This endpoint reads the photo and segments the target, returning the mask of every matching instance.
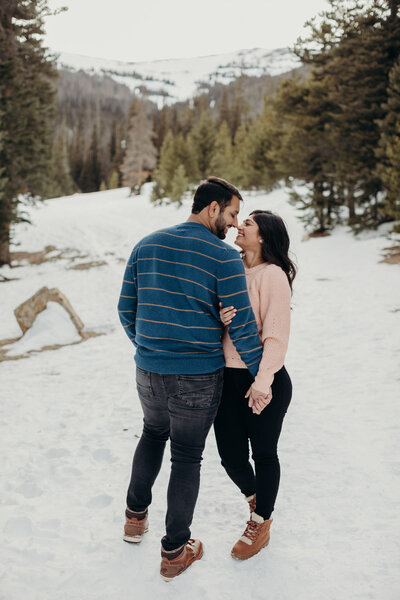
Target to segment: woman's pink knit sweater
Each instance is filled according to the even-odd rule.
[[[256,320],[263,349],[262,359],[254,383],[254,388],[260,391],[267,392],[273,381],[275,373],[283,366],[288,343],[290,326],[290,312],[291,290],[285,273],[278,265],[265,263],[245,270],[250,301]],[[223,347],[226,365],[227,367],[246,368],[245,364],[240,358],[229,336],[229,329],[235,327],[233,318],[231,325],[225,329],[223,340]]]

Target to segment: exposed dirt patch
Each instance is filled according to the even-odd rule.
[[[67,269],[69,270],[86,270],[97,267],[103,266],[109,264],[105,261],[92,261],[90,262],[84,263],[80,263],[72,266]]]
[[[54,257],[51,258],[47,255],[58,250],[53,246],[46,246],[44,250],[36,252],[27,252],[23,251],[17,252],[11,252],[11,263],[13,267],[21,266],[21,263],[26,263],[32,264],[39,265],[50,260],[54,260]]]
[[[58,249],[53,246],[46,246],[44,250],[36,252],[11,252],[11,258],[12,268],[16,268],[27,265],[25,264],[39,265],[45,262],[54,262],[62,259],[66,259],[72,262],[76,260],[81,260],[88,257],[88,254],[83,254],[78,250],[74,248],[68,248]]]
[[[13,360],[18,360],[27,358],[31,355],[52,350],[56,350],[64,347],[69,346],[80,344],[88,339],[99,336],[106,335],[102,333],[92,332],[82,332],[82,339],[78,341],[68,344],[56,345],[52,345],[46,346],[39,350],[32,350],[26,353],[21,355],[11,356],[7,356],[7,350],[1,348],[2,346],[10,344],[15,342],[22,338],[19,338],[0,340],[0,363],[1,362]]]
[[[384,248],[385,256],[380,262],[382,262],[390,264],[399,264],[400,262],[400,246],[394,246],[392,247]]]
[[[44,250],[36,252],[11,252],[11,262],[12,268],[16,268],[26,266],[26,264],[39,265],[45,262],[54,262],[63,259],[68,260],[72,266],[68,266],[67,269],[82,270],[86,270],[106,265],[106,261],[100,260],[74,264],[75,261],[82,260],[89,257],[89,254],[80,253],[78,249],[70,248],[58,249],[53,246],[46,246]],[[0,282],[5,281],[11,281],[11,279],[0,277]],[[112,253],[106,253],[111,255]]]

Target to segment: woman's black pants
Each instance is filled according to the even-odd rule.
[[[277,452],[277,446],[283,420],[289,405],[292,393],[292,383],[286,370],[284,366],[275,376],[272,386],[272,400],[259,415],[253,414],[245,395],[254,380],[247,369],[233,368],[225,368],[222,398],[214,424],[216,439],[221,462],[229,476],[246,497],[256,493],[256,513],[265,519],[269,519],[273,510],[279,486],[280,468]],[[255,471],[249,461],[249,441],[250,441]]]

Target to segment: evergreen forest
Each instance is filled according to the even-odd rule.
[[[306,24],[305,36],[298,40],[293,50],[302,62],[302,67],[284,76],[240,77],[228,85],[203,85],[199,94],[187,101],[158,107],[142,94],[135,94],[109,77],[56,69],[56,60],[43,46],[43,21],[49,10],[46,0],[11,0],[0,5],[0,264],[9,263],[9,244],[13,223],[24,219],[23,204],[29,200],[129,186],[136,195],[145,181],[154,181],[152,201],[180,203],[185,193],[211,174],[227,179],[243,190],[270,190],[283,183],[292,187],[292,200],[301,210],[301,215],[309,231],[324,232],[339,223],[349,224],[355,232],[391,221],[399,231],[400,209],[400,0],[330,0],[324,14]]]

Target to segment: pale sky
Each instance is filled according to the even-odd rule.
[[[44,42],[53,51],[68,52],[103,58],[136,61],[202,56],[258,47],[270,49],[291,46],[304,31],[303,26],[305,21],[328,7],[327,0],[66,0],[49,0],[50,9],[66,6],[70,9],[66,12],[46,20],[47,35]]]

